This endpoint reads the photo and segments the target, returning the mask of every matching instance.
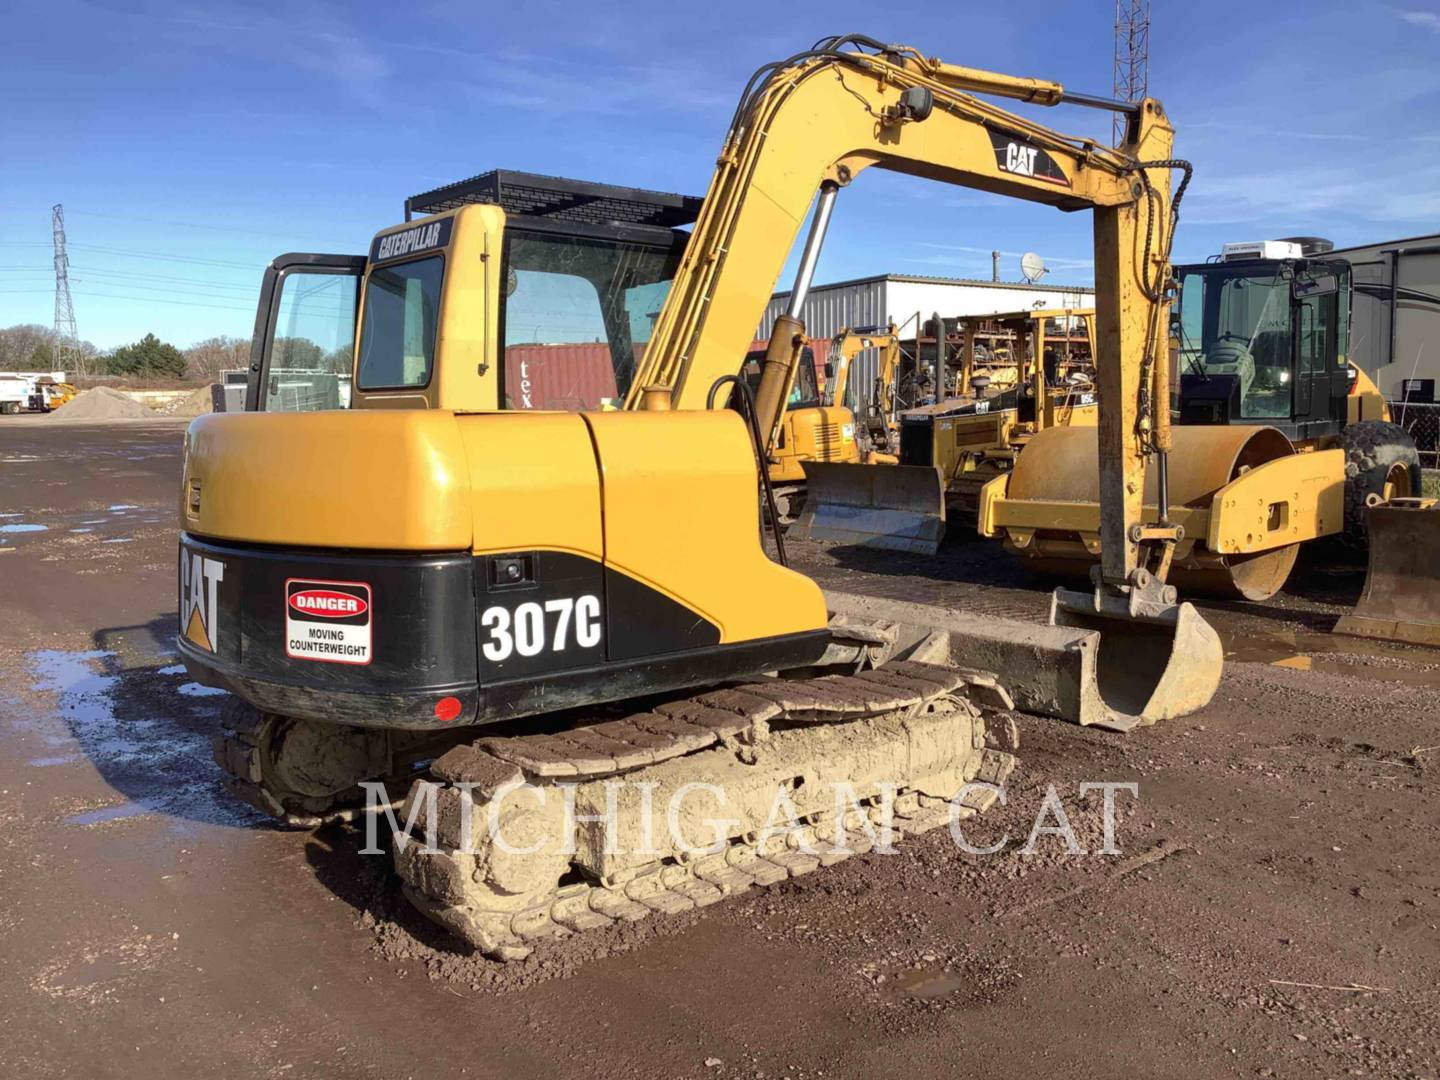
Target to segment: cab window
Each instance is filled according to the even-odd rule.
[[[361,390],[419,388],[428,385],[433,366],[444,259],[440,255],[371,269],[364,294],[358,375]]]

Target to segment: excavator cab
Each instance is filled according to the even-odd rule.
[[[419,408],[545,410],[614,409],[627,393],[680,262],[702,199],[497,169],[405,200],[405,222],[377,233],[366,255],[294,253],[277,256],[265,273],[252,344],[246,411],[311,411],[344,408]]]

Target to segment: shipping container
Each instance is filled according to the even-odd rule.
[[[513,409],[573,411],[598,410],[609,400],[615,399],[618,393],[609,344],[603,342],[574,344],[532,344],[507,346],[505,350],[505,407]]]

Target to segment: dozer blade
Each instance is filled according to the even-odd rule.
[[[1135,619],[1125,614],[1098,612],[1093,594],[1056,590],[1048,626],[951,611],[925,605],[826,590],[826,606],[838,616],[889,620],[897,625],[896,657],[993,671],[1021,710],[1120,732],[1192,713],[1208,704],[1219,685],[1224,654],[1217,634],[1190,603],[1172,604]]]
[[[1440,646],[1440,509],[1425,501],[1412,499],[1368,507],[1368,568],[1363,593],[1354,611],[1342,617],[1334,628],[1334,633],[1407,643]]]
[[[797,538],[820,540],[932,555],[936,553],[945,531],[945,490],[940,470],[931,466],[867,465],[803,461],[807,490],[804,508],[788,532]]]

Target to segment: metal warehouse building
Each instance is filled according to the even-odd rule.
[[[809,337],[828,337],[846,327],[877,326],[893,320],[902,330],[902,336],[914,336],[914,323],[904,325],[919,313],[922,321],[937,313],[946,318],[1046,307],[1093,307],[1094,293],[1091,287],[999,282],[982,280],[887,274],[812,287],[801,314]],[[790,293],[776,293],[767,308],[758,337],[768,339],[774,319],[786,309]]]
[[[1094,306],[1094,287],[1014,283],[969,279],[888,274],[811,287],[801,312],[809,338],[828,338],[843,328],[882,326],[891,320],[899,327],[902,339],[922,336],[916,332],[935,313],[945,319],[1040,308],[1080,308]],[[851,388],[871,386],[879,357],[873,349],[857,356],[850,381]],[[775,319],[787,309],[790,292],[776,293],[767,307],[757,338],[767,341]]]

